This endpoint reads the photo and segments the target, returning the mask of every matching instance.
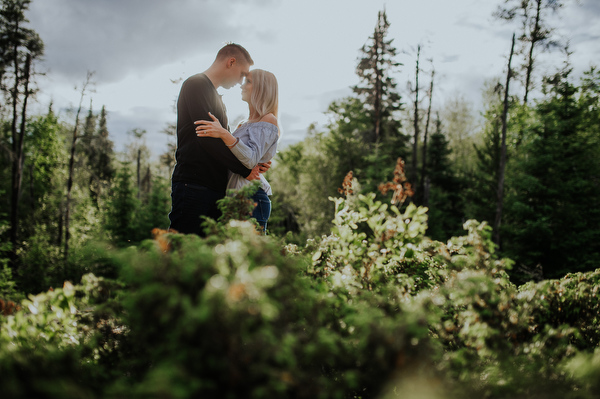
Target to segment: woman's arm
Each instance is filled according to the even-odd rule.
[[[198,137],[213,137],[222,139],[227,146],[240,162],[249,169],[253,169],[264,156],[273,157],[277,147],[278,134],[277,121],[273,114],[269,114],[262,119],[261,122],[267,122],[270,124],[251,125],[249,132],[249,139],[247,143],[240,141],[220,125],[220,123],[211,115],[212,121],[196,121],[196,130]]]
[[[231,134],[227,129],[223,128],[221,124],[217,118],[213,114],[209,112],[209,116],[211,117],[213,121],[201,120],[195,121],[194,124],[198,126],[196,126],[196,133],[198,137],[210,137],[219,138],[230,148],[237,144],[238,139]]]
[[[271,159],[275,154],[277,147],[278,135],[276,125],[263,123],[251,125],[248,129],[248,139],[240,142],[236,145],[231,147],[230,150],[243,165],[247,167],[253,167],[258,164],[261,160]]]

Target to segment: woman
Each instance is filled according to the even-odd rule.
[[[233,134],[221,126],[220,122],[211,114],[212,121],[201,120],[195,122],[197,137],[213,137],[222,139],[236,157],[250,170],[260,163],[268,163],[276,153],[279,131],[277,119],[278,109],[278,85],[275,76],[270,72],[259,69],[254,69],[247,75],[241,88],[242,92],[242,100],[248,103],[249,109],[249,117],[247,121],[240,124]],[[268,196],[272,194],[270,185],[261,173],[260,178],[260,187],[252,198],[257,205],[252,214],[261,227],[262,233],[266,233],[267,222],[271,212],[271,203]],[[250,182],[240,175],[230,172],[227,189],[239,189]]]

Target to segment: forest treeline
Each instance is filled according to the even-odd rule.
[[[504,2],[495,15],[500,19],[517,20],[524,28],[507,41],[507,65],[497,67],[499,75],[503,66],[506,74],[486,83],[482,90],[481,118],[477,118],[471,105],[459,96],[445,99],[438,110],[432,106],[439,80],[434,61],[424,62],[426,48],[416,45],[414,66],[402,65],[395,61],[398,52],[387,35],[389,23],[385,12],[381,12],[373,34],[362,49],[356,70],[360,83],[353,87],[354,95],[332,102],[327,111],[330,122],[326,129],[310,128],[306,139],[281,151],[272,172],[275,216],[272,230],[280,234],[291,230],[307,237],[325,234],[330,230],[333,204],[328,198],[336,195],[344,176],[350,171],[361,181],[363,192],[379,192],[378,185],[391,179],[398,157],[406,162],[407,176],[414,192],[410,202],[429,208],[427,236],[442,241],[461,234],[463,222],[470,219],[488,222],[494,231],[494,241],[501,253],[516,262],[511,274],[516,281],[559,277],[568,272],[596,269],[600,257],[598,204],[600,199],[600,114],[599,103],[600,73],[594,66],[577,79],[573,76],[568,49],[564,47],[551,76],[540,76],[535,68],[539,54],[558,43],[545,19],[552,13],[560,11],[560,3],[540,1]],[[401,97],[395,78],[398,68],[413,70],[406,97]]]
[[[280,150],[268,175],[274,191],[270,235],[260,236],[248,218],[248,190],[220,201],[224,219],[206,221],[207,238],[167,232],[174,150],[172,144],[153,162],[141,129],[131,129],[126,150],[116,152],[108,126],[111,111],[93,106],[93,73],[79,83],[80,101],[73,109],[29,113],[36,94],[36,67],[44,54],[43,38],[28,26],[26,15],[31,0],[0,0],[0,129],[0,388],[9,398],[194,398],[198,397],[257,398],[597,398],[600,391],[600,287],[600,74],[594,66],[580,77],[573,76],[568,49],[552,74],[543,77],[537,68],[539,55],[559,43],[547,16],[561,12],[562,1],[503,0],[494,16],[518,28],[506,47],[506,65],[498,67],[498,77],[482,87],[481,118],[473,116],[473,107],[459,97],[433,102],[440,76],[424,45],[414,47],[414,65],[399,64],[385,11],[379,13],[374,31],[360,51],[353,95],[332,102],[327,111],[331,122],[324,128],[309,127],[306,139]],[[395,77],[407,68],[415,71],[403,97]],[[163,131],[173,137],[174,125]]]
[[[516,261],[511,274],[516,281],[558,277],[568,272],[594,270],[600,257],[600,168],[599,71],[593,66],[579,79],[573,78],[568,48],[563,49],[564,58],[549,77],[537,73],[537,57],[560,42],[547,22],[551,13],[560,13],[561,2],[529,1],[525,2],[507,1],[500,5],[494,17],[520,27],[512,43],[507,39],[507,65],[498,66],[499,77],[482,87],[482,116],[476,117],[473,106],[459,96],[445,99],[437,109],[432,106],[440,75],[435,73],[435,60],[427,59],[426,48],[418,44],[414,50],[414,65],[401,65],[392,39],[388,37],[389,22],[385,11],[379,13],[374,31],[361,49],[356,69],[359,84],[353,87],[354,95],[331,102],[327,112],[330,122],[325,128],[309,127],[306,139],[281,150],[269,175],[274,187],[271,233],[297,242],[329,233],[333,203],[328,198],[335,195],[349,170],[361,181],[362,192],[379,192],[378,186],[390,180],[398,157],[406,161],[407,175],[414,193],[409,202],[429,208],[428,236],[443,241],[462,233],[462,224],[470,219],[488,222],[494,229],[494,241],[502,254]],[[137,129],[127,132],[130,139],[126,151],[116,153],[107,126],[108,111],[92,109],[92,73],[80,85],[81,99],[77,108],[57,112],[50,103],[46,114],[30,115],[27,110],[35,99],[36,65],[44,54],[43,39],[27,25],[26,13],[30,1],[2,1],[1,85],[4,100],[0,109],[2,126],[0,226],[2,258],[26,293],[42,290],[69,277],[70,257],[91,240],[106,240],[122,246],[149,238],[152,227],[167,228],[170,202],[169,175],[174,162],[173,143],[154,162],[144,142],[145,130]],[[395,80],[402,69],[414,71],[403,98]],[[172,124],[163,131],[174,136]]]
[[[600,257],[600,167],[599,71],[593,66],[579,79],[573,78],[568,48],[563,49],[564,58],[551,76],[540,76],[536,69],[538,56],[559,42],[548,23],[550,14],[560,12],[561,2],[530,1],[525,2],[508,1],[501,4],[494,17],[520,27],[512,41],[507,40],[508,65],[498,66],[499,77],[482,88],[482,116],[476,117],[473,107],[459,96],[444,100],[438,110],[432,106],[440,74],[435,74],[435,60],[426,60],[426,48],[418,44],[414,50],[414,66],[399,64],[393,40],[388,37],[389,22],[385,11],[379,13],[373,34],[361,49],[356,69],[358,84],[352,88],[355,95],[333,101],[327,111],[330,123],[324,128],[309,127],[306,139],[281,150],[269,175],[274,187],[271,233],[297,242],[329,233],[334,197],[349,170],[361,181],[361,191],[380,193],[377,186],[390,180],[398,157],[406,162],[407,175],[414,194],[408,201],[428,208],[428,237],[443,241],[461,233],[464,221],[473,219],[490,223],[499,252],[516,262],[511,274],[516,281],[559,277],[568,272],[594,270]],[[169,175],[174,162],[173,143],[154,162],[144,142],[145,130],[132,129],[127,150],[116,153],[107,126],[108,111],[92,109],[93,73],[80,86],[81,98],[78,107],[58,113],[50,103],[46,114],[31,115],[27,112],[35,98],[36,67],[45,52],[42,38],[27,24],[26,14],[30,1],[2,1],[1,83],[3,100],[0,111],[2,126],[0,226],[2,260],[25,292],[38,292],[69,277],[70,264],[87,241],[106,240],[122,246],[149,238],[152,227],[167,228],[170,202]],[[413,70],[407,94],[402,98],[396,79],[400,70]],[[173,136],[175,126],[166,126],[164,132]]]

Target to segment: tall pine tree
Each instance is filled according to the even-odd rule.
[[[428,225],[427,235],[434,239],[444,241],[455,235],[460,235],[462,231],[462,221],[464,217],[462,194],[464,186],[452,166],[450,159],[451,151],[449,143],[442,130],[442,124],[438,116],[435,122],[435,131],[431,136],[428,152],[429,152],[429,159],[427,166],[429,200]]]
[[[520,157],[512,186],[515,193],[508,202],[510,211],[506,213],[509,225],[504,229],[508,241],[505,246],[505,253],[527,269],[541,267],[545,278],[555,278],[570,272],[591,270],[597,268],[600,261],[600,190],[600,162],[598,156],[600,152],[600,120],[598,116],[600,87],[600,75],[593,70],[582,86],[577,87],[569,81],[569,69],[548,80],[548,98],[538,104],[535,111],[537,121],[523,145],[526,156]]]
[[[401,64],[394,60],[397,54],[396,48],[392,46],[393,39],[386,38],[390,24],[385,11],[378,12],[378,20],[373,35],[369,38],[369,42],[362,47],[361,51],[363,55],[356,68],[356,72],[362,83],[354,86],[353,90],[363,102],[373,122],[373,135],[370,141],[378,143],[385,137],[394,137],[399,133],[400,123],[393,115],[401,109],[401,98],[396,89],[396,81],[391,75]]]
[[[0,11],[0,53],[2,60],[0,64],[0,88],[7,99],[10,108],[11,118],[10,136],[11,179],[10,237],[10,239],[14,252],[17,248],[21,217],[19,212],[22,190],[24,159],[25,155],[24,148],[28,100],[33,95],[32,84],[33,69],[35,61],[43,55],[44,47],[42,40],[35,31],[26,27],[28,21],[25,16],[25,12],[29,9],[30,0],[2,0]],[[15,252],[12,259],[14,268],[16,259]]]

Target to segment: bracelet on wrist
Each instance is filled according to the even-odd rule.
[[[230,148],[234,147],[239,141],[239,137],[238,137],[233,144],[229,145],[226,144],[227,147]]]

